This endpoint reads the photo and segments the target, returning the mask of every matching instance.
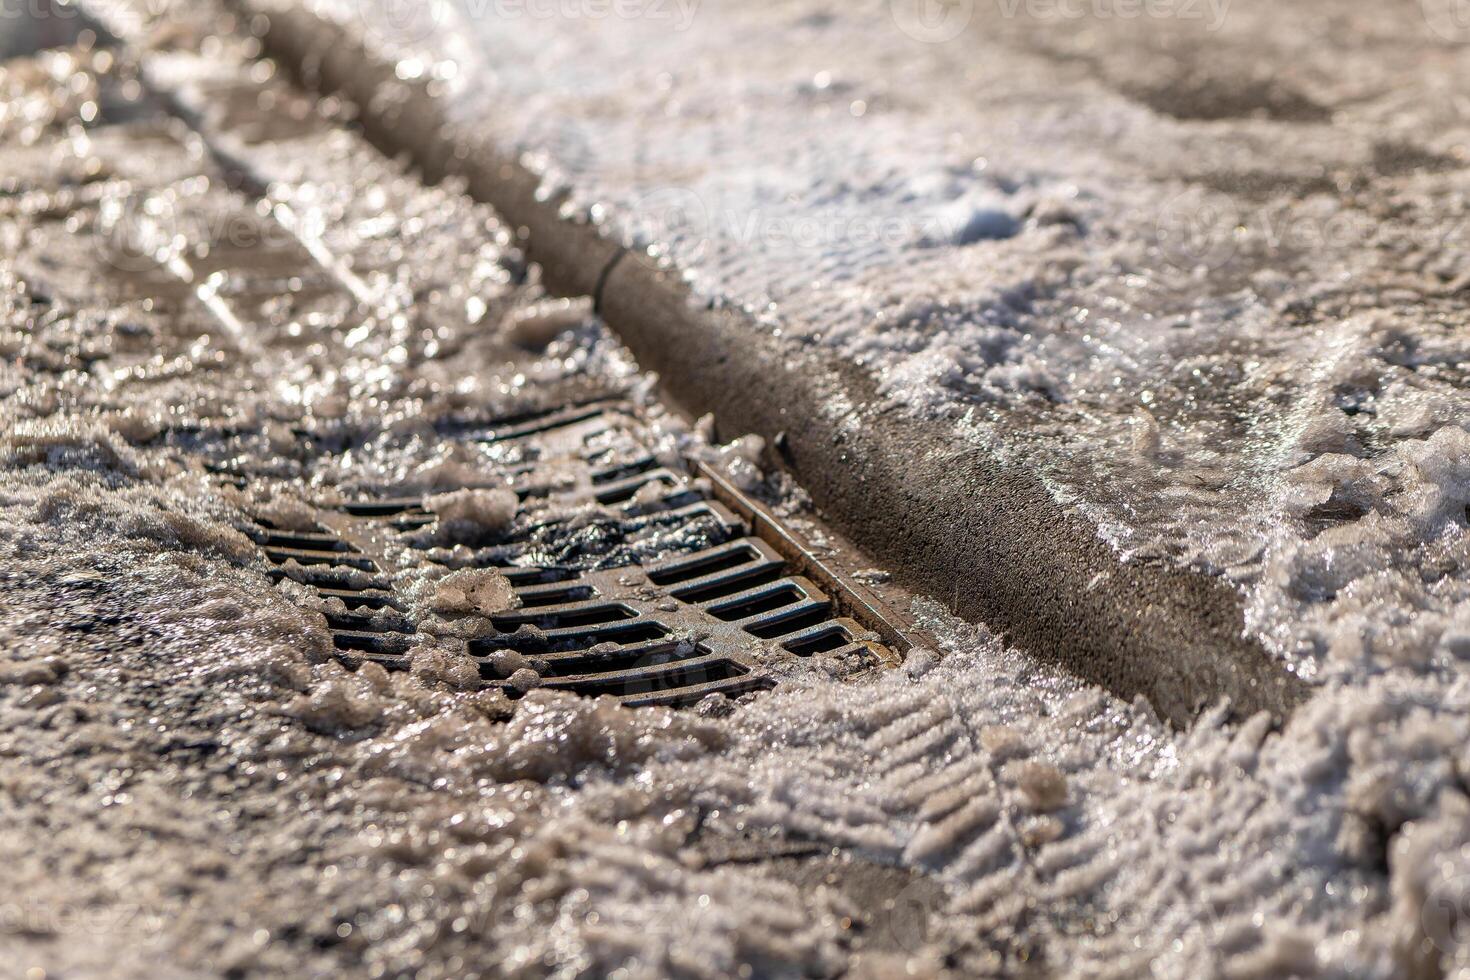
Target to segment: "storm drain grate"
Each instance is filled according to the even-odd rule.
[[[832,595],[843,583],[817,584],[759,533],[761,521],[742,518],[718,499],[708,471],[697,481],[672,471],[639,446],[637,421],[624,404],[614,403],[563,410],[492,427],[471,437],[501,454],[521,504],[517,521],[497,540],[471,554],[436,548],[427,533],[437,521],[418,496],[354,500],[321,509],[321,522],[312,530],[283,530],[258,519],[254,535],[277,578],[289,577],[310,587],[328,603],[327,618],[341,662],[352,668],[371,661],[393,670],[405,668],[419,627],[393,585],[394,573],[416,564],[496,568],[509,579],[519,604],[490,620],[494,632],[467,644],[484,684],[516,697],[525,679],[512,686],[511,675],[527,665],[539,676],[538,686],[590,696],[609,695],[628,705],[687,705],[714,694],[731,697],[774,686],[771,665],[786,657],[822,657],[830,673],[860,675],[898,661],[893,645],[846,613],[855,605]],[[537,503],[556,500],[594,502],[615,515],[618,534],[672,533],[698,526],[701,545],[656,561],[587,568],[536,562],[549,550],[546,541],[575,536],[559,518],[539,521]],[[385,536],[400,546],[384,548]]]

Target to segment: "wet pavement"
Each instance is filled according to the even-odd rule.
[[[1342,523],[1407,521],[1438,608],[1391,622],[1400,663],[1325,685],[1283,725],[1214,708],[1183,730],[1017,649],[940,601],[906,596],[814,515],[801,489],[749,438],[717,445],[710,422],[682,418],[581,298],[550,298],[516,230],[453,181],[431,187],[354,130],[355,109],[287,83],[253,34],[210,2],[107,10],[121,45],[58,19],[25,41],[55,46],[0,62],[0,394],[0,782],[14,805],[0,834],[0,939],[6,960],[28,976],[495,976],[1454,975],[1470,955],[1450,914],[1464,896],[1470,690],[1454,663],[1456,627],[1441,621],[1464,556],[1462,447],[1437,434],[1382,474],[1329,458],[1303,479],[1302,510],[1319,505],[1320,563],[1284,578],[1304,604],[1341,591],[1371,610],[1417,600],[1387,576],[1354,586],[1344,553],[1372,574],[1374,544],[1344,539]]]

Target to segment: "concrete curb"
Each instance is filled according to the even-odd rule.
[[[775,338],[732,310],[710,310],[696,303],[679,276],[602,237],[597,227],[561,218],[558,199],[537,199],[538,177],[483,137],[453,129],[442,106],[421,83],[405,81],[345,26],[298,7],[275,9],[255,0],[235,0],[271,55],[310,87],[342,93],[360,107],[362,124],[375,144],[391,154],[408,154],[431,181],[455,174],[524,235],[530,256],[544,267],[547,284],[560,292],[594,295],[601,315],[646,367],[660,373],[665,393],[690,413],[714,412],[724,436],[755,432],[766,437],[827,518],[909,588],[952,600],[958,614],[1004,633],[1008,640],[1128,699],[1143,694],[1160,715],[1183,727],[1206,705],[1227,697],[1238,717],[1264,710],[1282,720],[1309,689],[1244,634],[1239,596],[1223,581],[1164,567],[1120,563],[1086,520],[1057,506],[1035,475],[972,448],[945,423],[919,423],[879,404],[872,379],[859,369]]]

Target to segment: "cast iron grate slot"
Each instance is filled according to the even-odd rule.
[[[525,567],[497,566],[502,573],[514,586],[560,582],[574,577],[576,573],[573,569],[562,567]]]
[[[378,581],[363,583],[354,581],[344,588],[334,588],[330,586],[313,586],[320,597],[329,601],[335,598],[350,610],[356,609],[367,615],[377,612],[403,612],[404,608],[400,600],[390,591],[391,583]]]
[[[669,510],[680,509],[701,500],[699,493],[691,488],[676,488],[651,502],[642,504],[630,502],[624,509],[630,513],[645,514],[656,521]]]
[[[595,486],[646,473],[658,466],[656,458],[650,455],[634,461],[607,467],[592,474],[591,481]]]
[[[292,561],[301,566],[324,565],[355,569],[369,572],[376,571],[376,564],[366,556],[348,551],[325,551],[291,548],[266,547],[262,549],[267,558],[274,563],[282,565]]]
[[[574,648],[584,645],[611,642],[622,644],[639,643],[662,639],[673,634],[668,627],[653,621],[626,621],[602,624],[589,628],[575,628],[581,635],[575,636],[547,634],[553,642],[570,644]]]
[[[608,671],[625,669],[635,665],[642,654],[638,650],[626,651],[621,649],[614,655],[600,654],[561,659],[545,659],[537,668],[538,672],[543,678],[554,679],[561,679]]]
[[[786,571],[782,563],[763,563],[754,565],[738,567],[720,575],[716,580],[703,584],[672,589],[671,594],[683,601],[693,603],[707,603],[742,591],[771,583],[783,577]]]
[[[521,439],[590,420],[605,414],[605,407],[593,404],[568,410],[561,409],[549,413],[534,415],[526,421],[494,429],[477,437],[476,441],[488,444]]]
[[[323,599],[338,599],[349,609],[361,608],[374,609],[396,608],[395,600],[391,593],[374,591],[317,587],[316,591]]]
[[[415,498],[411,499],[398,498],[394,499],[354,501],[340,505],[340,509],[350,515],[357,517],[394,517],[412,511],[421,510],[421,501]]]
[[[639,698],[662,693],[671,693],[712,682],[726,681],[746,676],[750,672],[729,660],[719,659],[708,662],[672,662],[666,668],[654,671],[644,671],[635,679],[612,676],[562,682],[551,686],[560,686],[586,696],[609,694],[623,698]]]
[[[759,623],[745,626],[745,630],[754,636],[764,639],[776,639],[818,625],[831,619],[830,605],[824,604],[799,612],[793,610],[790,615],[784,611]]]
[[[638,617],[638,613],[627,606],[616,604],[604,604],[581,609],[553,610],[548,609],[540,613],[493,617],[492,624],[504,632],[513,632],[522,625],[529,623],[544,630],[572,628],[599,625]]]
[[[563,679],[625,671],[630,669],[698,658],[704,654],[690,644],[668,639],[661,639],[645,643],[623,646],[611,644],[576,650],[544,654],[535,658],[536,668],[543,678]],[[486,662],[482,667],[482,673],[503,679],[503,674],[495,673]]]
[[[324,614],[330,628],[361,632],[383,633],[388,632],[413,633],[415,628],[412,622],[403,616],[385,615],[374,615],[374,612],[358,613],[349,610],[345,613],[328,611]]]
[[[258,537],[258,543],[269,549],[300,549],[316,551],[326,551],[347,552],[352,550],[349,545],[330,534],[311,532],[287,532],[274,530]]]
[[[293,569],[278,566],[269,570],[268,574],[274,581],[289,578],[318,589],[324,588],[348,591],[358,591],[369,590],[386,591],[392,588],[391,582],[381,577],[374,577],[365,583],[361,582],[362,571],[323,565],[308,566],[300,565]]]
[[[781,583],[777,588],[755,590],[754,595],[743,595],[733,600],[709,605],[705,609],[717,618],[726,621],[742,620],[789,606],[807,597],[796,585],[789,583]]]
[[[631,499],[651,483],[658,483],[668,492],[679,490],[679,480],[670,472],[662,469],[645,473],[641,473],[629,478],[607,484],[594,495],[597,502],[606,505],[622,503]]]
[[[571,585],[551,589],[523,590],[518,593],[523,608],[534,608],[544,606],[585,600],[594,596],[594,591],[587,585]]]
[[[385,654],[402,654],[407,652],[412,644],[412,637],[406,634],[393,632],[364,632],[338,629],[331,632],[336,649],[350,651],[361,651]]]
[[[783,647],[790,652],[799,656],[810,656],[834,652],[853,645],[855,642],[844,627],[835,625],[828,629],[815,631],[803,637],[783,643]]]
[[[662,640],[672,635],[672,630],[660,623],[649,620],[637,619],[562,630],[541,630],[524,623],[518,631],[469,641],[469,649],[472,654],[481,655],[497,650],[510,649],[526,654],[546,652],[568,652],[584,650],[603,643],[626,645]]]
[[[661,706],[672,707],[685,707],[699,703],[703,699],[712,695],[727,698],[735,698],[745,694],[770,689],[775,686],[775,682],[765,675],[753,672],[727,679],[694,684],[660,693],[640,694],[629,694],[618,698],[622,704],[629,707]]]
[[[701,553],[686,559],[665,563],[648,571],[648,577],[655,585],[668,585],[710,575],[758,560],[762,556],[751,546],[743,541]]]

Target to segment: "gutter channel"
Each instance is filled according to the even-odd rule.
[[[1084,518],[1057,505],[1035,474],[967,445],[950,422],[906,419],[877,396],[875,379],[855,366],[769,335],[740,313],[698,303],[678,274],[603,236],[597,227],[561,217],[562,196],[538,197],[540,178],[487,139],[455,127],[425,83],[405,81],[346,26],[298,6],[277,7],[263,0],[231,0],[266,51],[309,89],[339,93],[355,104],[368,139],[390,156],[406,155],[429,181],[463,177],[470,195],[494,207],[516,232],[553,292],[592,296],[596,311],[646,368],[659,373],[662,391],[691,416],[713,411],[722,439],[752,432],[763,436],[828,521],[912,591],[950,598],[957,615],[995,630],[1012,643],[1128,700],[1144,696],[1159,715],[1181,728],[1224,697],[1237,720],[1265,710],[1280,724],[1311,689],[1244,632],[1241,599],[1228,582],[1158,565],[1123,564]]]

